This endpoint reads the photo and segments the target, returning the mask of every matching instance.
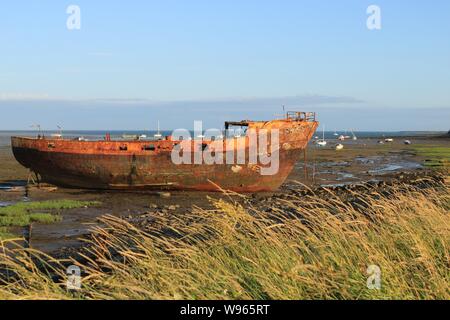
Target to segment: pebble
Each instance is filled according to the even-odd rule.
[[[162,198],[169,198],[171,197],[171,193],[169,192],[158,192],[158,195]]]

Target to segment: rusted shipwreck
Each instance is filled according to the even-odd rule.
[[[88,141],[58,137],[12,137],[12,150],[17,161],[36,175],[40,181],[63,187],[90,189],[116,189],[121,190],[158,189],[216,191],[221,189],[244,192],[274,191],[284,182],[303,152],[318,126],[315,113],[305,112],[288,112],[285,118],[268,121],[242,121],[225,123],[225,135],[209,139],[196,137],[189,139],[173,136],[167,136],[156,139],[133,140],[127,139],[111,139],[108,133],[102,140]],[[268,174],[261,172],[268,166],[261,153],[267,156],[276,153],[278,164],[275,171]],[[226,134],[234,127],[246,128],[243,135],[232,135]],[[202,157],[204,152],[209,152],[209,157],[221,161],[206,164]],[[192,161],[174,161],[174,154]],[[264,131],[267,135],[268,139],[261,139],[260,134]],[[251,142],[256,140],[260,145],[254,148]],[[277,143],[273,142],[276,131]]]

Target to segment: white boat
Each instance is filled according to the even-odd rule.
[[[388,142],[392,142],[395,140],[392,138],[387,138],[383,141]]]
[[[409,140],[404,140],[404,144],[407,145],[411,145],[411,141]]]
[[[62,131],[62,127],[59,125],[57,125],[57,127],[59,131],[58,133],[51,134],[51,137],[55,139],[62,139],[63,136]]]
[[[337,144],[335,147],[336,150],[342,150],[344,147],[345,146],[341,144]]]
[[[353,129],[351,132],[353,136],[352,138],[353,140],[357,140],[357,138],[353,131]]]
[[[343,141],[345,140],[345,136],[341,135],[336,139]]]
[[[158,130],[156,134],[154,134],[154,138],[159,139],[163,138],[162,137],[162,134],[160,132],[160,124],[158,119]]]
[[[336,136],[340,135],[336,132],[336,129],[333,135]]]
[[[320,146],[326,146],[327,144],[326,140],[325,142],[324,134],[325,130],[325,126],[323,126],[323,135],[322,140],[316,142],[317,145]]]
[[[214,138],[217,140],[224,140],[225,138],[226,131],[224,129],[223,127],[220,133],[217,137]]]

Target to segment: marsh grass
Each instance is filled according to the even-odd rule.
[[[11,236],[7,231],[7,227],[19,226],[26,226],[33,222],[50,223],[60,221],[61,218],[59,214],[60,210],[77,208],[99,204],[97,202],[66,200],[48,200],[50,201],[30,202],[22,202],[14,204],[10,206],[0,208],[0,240]]]
[[[10,233],[6,227],[0,227],[0,240],[3,239],[13,238],[14,236]]]
[[[269,206],[262,206],[238,195],[231,195],[228,201],[210,199],[215,209],[207,210],[195,206],[187,216],[156,217],[155,222],[138,227],[116,217],[106,216],[102,218],[103,227],[96,228],[92,237],[87,242],[88,248],[81,254],[84,258],[69,262],[59,261],[33,250],[28,250],[5,243],[0,260],[4,270],[0,286],[0,298],[101,299],[449,299],[450,268],[449,259],[450,232],[449,227],[449,190],[446,185],[427,190],[406,186],[393,187],[388,191],[369,190],[363,194],[354,193],[350,202],[327,190],[328,196],[320,197],[315,194],[304,196],[290,196],[285,199],[274,199]],[[83,272],[82,290],[74,294],[64,288],[65,266],[69,263],[79,265]],[[374,264],[381,268],[381,290],[367,289],[367,267]]]
[[[450,169],[450,147],[437,146],[431,145],[419,145],[412,148],[419,155],[426,157],[424,164],[425,166],[433,168],[443,168]]]

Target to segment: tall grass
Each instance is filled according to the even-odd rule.
[[[235,195],[227,201],[211,199],[215,209],[209,211],[195,206],[187,216],[155,217],[154,223],[137,226],[115,217],[105,216],[102,220],[104,226],[96,229],[80,262],[74,261],[83,271],[82,290],[72,293],[64,288],[66,262],[53,260],[41,253],[16,247],[6,250],[0,257],[0,264],[4,269],[0,287],[0,298],[163,299],[450,299],[450,266],[449,253],[450,237],[449,220],[450,198],[448,186],[443,185],[426,190],[408,186],[391,187],[388,191],[379,192],[374,189],[360,194],[354,193],[347,196],[345,200],[330,190],[325,197],[314,194],[303,196],[292,195],[282,199],[273,198],[269,206],[245,199],[235,200]],[[378,265],[381,270],[381,288],[377,290],[367,288],[367,270],[368,265]]]

